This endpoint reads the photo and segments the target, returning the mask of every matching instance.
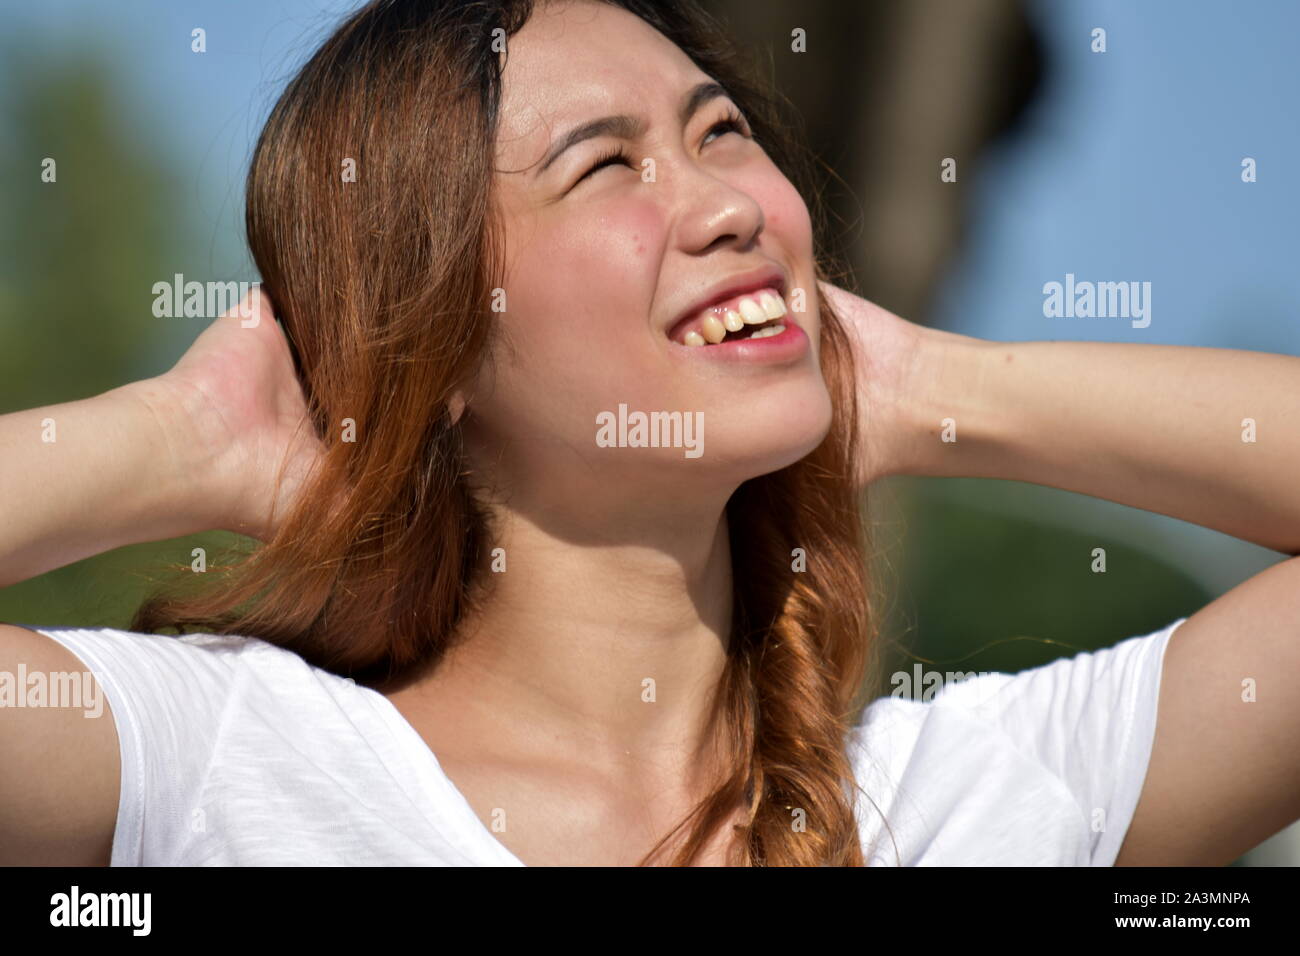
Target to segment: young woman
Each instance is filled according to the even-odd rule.
[[[348,19],[288,86],[260,137],[248,182],[248,237],[270,301],[257,300],[264,321],[218,318],[170,372],[92,398],[0,417],[3,448],[0,583],[9,584],[115,546],[220,527],[263,542],[230,573],[197,575],[203,591],[150,599],[127,630],[0,626],[0,672],[45,678],[90,671],[108,706],[97,721],[68,706],[15,707],[0,714],[0,862],[86,864],[1225,864],[1300,816],[1300,562],[1285,560],[1167,629],[1016,675],[986,675],[948,686],[934,700],[870,699],[873,637],[861,488],[883,475],[984,476],[1048,484],[1183,518],[1295,555],[1300,547],[1300,359],[1223,350],[1061,342],[991,343],[914,326],[828,283],[804,180],[774,102],[736,62],[719,28],[687,3],[379,0]],[[1242,442],[1242,419],[1254,419],[1258,441]]]

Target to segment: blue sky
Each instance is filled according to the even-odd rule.
[[[37,4],[0,0],[6,30],[30,49],[90,50],[107,58],[128,97],[126,120],[135,124],[132,133],[153,140],[184,174],[193,218],[212,225],[214,277],[255,276],[242,242],[243,184],[254,143],[268,112],[296,66],[305,60],[346,12],[360,5],[356,0],[174,0],[42,0]],[[191,52],[191,31],[198,26],[206,31],[206,53]]]
[[[987,156],[975,184],[970,233],[961,259],[945,284],[938,324],[963,333],[997,339],[1102,339],[1300,352],[1300,285],[1297,281],[1300,192],[1300,76],[1293,47],[1300,32],[1300,4],[1289,2],[1126,2],[1038,2],[1032,7],[1047,42],[1053,80],[1034,110],[1023,136]],[[1123,319],[1045,318],[1042,285],[1070,274],[1089,280],[1152,282],[1152,324],[1139,330]],[[1258,182],[1242,183],[1240,161],[1248,155],[1258,162]],[[1092,28],[1107,29],[1107,53],[1090,52]]]

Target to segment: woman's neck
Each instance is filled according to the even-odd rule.
[[[495,525],[494,545],[504,548],[505,569],[492,572],[487,599],[434,672],[403,692],[404,707],[418,707],[430,723],[441,713],[448,735],[444,749],[468,750],[503,763],[578,764],[597,771],[620,789],[673,782],[672,789],[698,793],[713,783],[710,717],[714,694],[724,670],[732,612],[731,555],[724,509],[706,534],[697,519],[692,529],[661,524],[638,541],[591,542],[589,535],[559,535],[511,513]]]

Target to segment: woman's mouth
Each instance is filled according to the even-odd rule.
[[[788,309],[778,289],[770,287],[737,296],[728,301],[719,303],[681,321],[669,333],[669,338],[678,344],[693,347],[710,347],[741,341],[759,340],[780,335],[789,329]]]

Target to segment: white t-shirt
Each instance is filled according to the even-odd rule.
[[[382,694],[310,665],[296,654],[255,638],[209,635],[155,636],[110,629],[35,628],[71,650],[96,677],[116,721],[123,770],[111,865],[523,865],[477,816],[417,732]],[[1013,675],[987,674],[948,684],[928,702],[884,696],[869,704],[849,747],[859,785],[858,818],[869,863],[880,865],[1113,865],[1143,786],[1154,736],[1163,654],[1181,618],[1160,631]]]

